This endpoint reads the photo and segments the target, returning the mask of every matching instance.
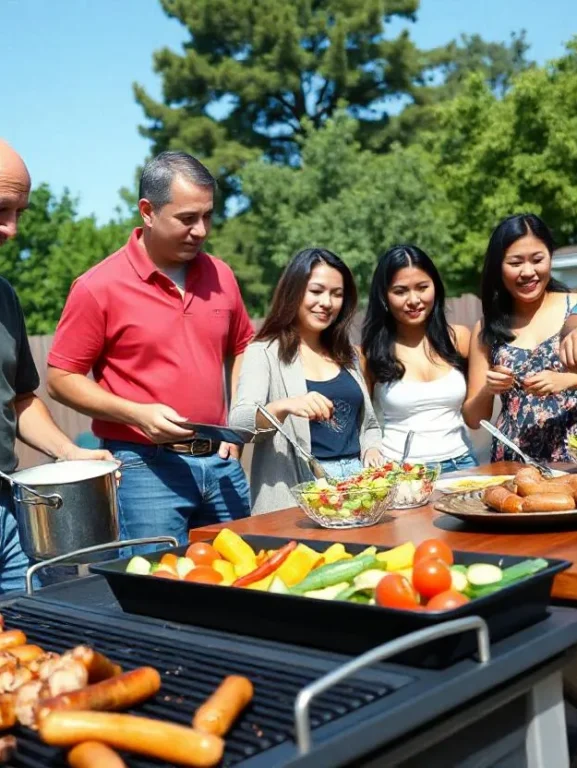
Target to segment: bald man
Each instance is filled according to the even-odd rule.
[[[20,304],[12,286],[0,276],[0,469],[8,474],[17,467],[15,448],[16,436],[32,447],[56,459],[112,459],[108,451],[82,449],[74,445],[53,421],[47,408],[34,393],[39,384],[39,377],[31,354]],[[30,178],[23,160],[8,144],[0,139],[0,246],[16,235],[19,216],[27,208],[30,189]],[[0,594],[24,588],[24,579],[28,561],[21,548],[10,489],[7,483],[0,481]]]

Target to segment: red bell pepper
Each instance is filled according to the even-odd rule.
[[[296,549],[297,545],[297,541],[292,541],[282,547],[267,559],[255,569],[246,575],[239,578],[231,585],[234,587],[244,587],[261,580],[272,573],[277,570],[288,557],[292,551]]]

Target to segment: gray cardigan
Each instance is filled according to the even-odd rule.
[[[229,425],[256,430],[256,403],[263,405],[276,400],[308,394],[300,356],[288,365],[281,363],[278,356],[278,342],[254,342],[245,350],[235,405],[230,412]],[[269,512],[297,505],[290,491],[291,486],[314,479],[306,463],[279,433],[268,431],[256,436],[251,467],[251,494],[253,515]],[[370,448],[380,448],[382,434],[360,369],[356,365],[350,372],[360,386],[363,394],[364,404],[359,425],[362,456]],[[310,452],[311,446],[309,419],[289,415],[284,422],[285,431]]]

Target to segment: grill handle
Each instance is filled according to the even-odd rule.
[[[82,555],[103,551],[115,549],[119,549],[126,546],[134,546],[142,544],[163,543],[168,543],[174,546],[178,546],[178,542],[176,538],[171,536],[158,536],[154,537],[140,538],[106,543],[80,549],[46,560],[35,563],[27,569],[26,576],[26,591],[27,595],[32,595],[34,591],[32,579],[34,575],[38,570],[65,562],[70,559]]]
[[[476,630],[479,660],[482,665],[490,662],[490,639],[486,622],[478,615],[446,622],[432,627],[420,630],[378,646],[333,670],[302,689],[296,697],[294,709],[296,740],[299,754],[304,755],[310,751],[312,746],[309,710],[312,699],[366,667],[433,640],[468,631]]]

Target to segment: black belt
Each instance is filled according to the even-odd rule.
[[[181,454],[196,456],[207,456],[214,455],[219,449],[219,442],[208,439],[204,439],[196,438],[191,441],[180,443],[163,444],[163,447],[170,451]]]

